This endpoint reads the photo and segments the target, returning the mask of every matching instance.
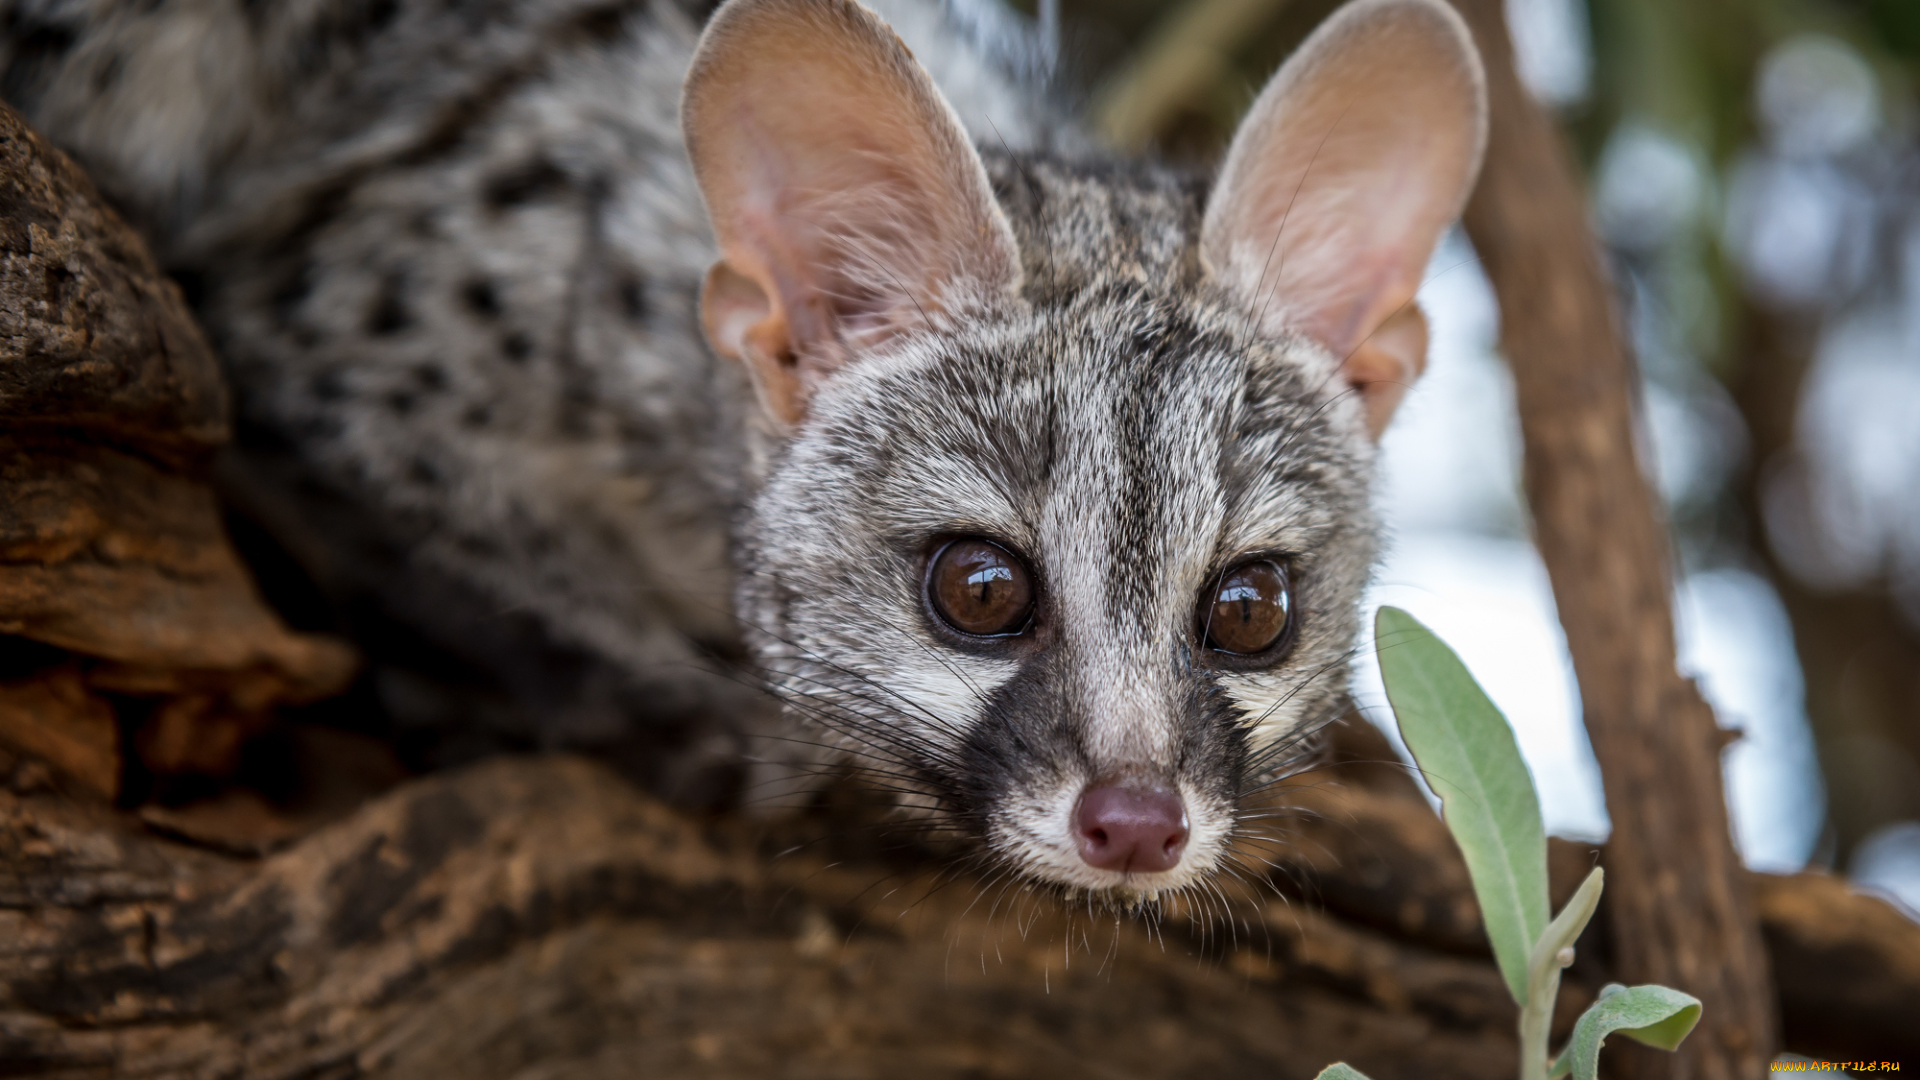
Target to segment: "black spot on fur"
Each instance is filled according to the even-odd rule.
[[[611,41],[622,34],[625,29],[626,19],[625,12],[618,8],[609,7],[585,13],[576,24],[578,32],[589,40],[599,42]]]
[[[414,318],[406,306],[404,296],[406,284],[403,274],[389,274],[383,281],[374,304],[367,317],[366,324],[367,333],[377,336],[386,336],[398,333],[413,326]]]
[[[198,311],[203,310],[209,289],[206,273],[200,270],[189,268],[173,268],[168,273],[179,287],[189,308]]]
[[[46,60],[63,58],[77,39],[72,27],[51,23],[37,23],[22,29],[20,23],[28,21],[16,11],[7,13],[0,25],[12,40],[15,60]]]
[[[462,425],[470,429],[478,429],[487,427],[492,421],[492,411],[490,407],[485,405],[473,405],[464,411],[461,417]]]
[[[508,360],[517,363],[524,363],[532,353],[532,341],[525,332],[516,331],[506,335],[501,342],[502,352]]]
[[[12,60],[0,74],[0,97],[9,102],[23,105],[34,97],[44,75],[63,61],[77,39],[73,28],[55,23],[30,23],[23,28],[19,24],[27,21],[16,12],[9,12],[0,24],[0,32],[13,42]]]
[[[445,388],[447,384],[446,374],[440,366],[433,364],[423,364],[415,369],[414,374],[416,382],[425,391],[437,391]]]
[[[362,2],[329,4],[305,29],[290,51],[292,74],[307,75],[319,71],[344,48],[349,50],[362,48],[373,38],[392,25],[401,12],[398,0],[366,0]],[[285,5],[272,0],[243,0],[243,10],[251,29],[258,35],[270,30],[270,9]]]
[[[347,397],[347,389],[343,375],[337,370],[326,370],[315,374],[309,381],[309,390],[316,399],[323,402],[337,402]]]
[[[617,295],[622,313],[630,321],[637,323],[644,322],[650,308],[645,279],[635,270],[621,276],[617,288]]]
[[[396,414],[404,416],[411,413],[416,403],[415,395],[404,391],[400,391],[389,394],[386,399],[388,405]]]
[[[283,331],[291,330],[299,323],[301,309],[312,293],[314,276],[311,262],[303,262],[291,272],[270,296],[269,301],[275,323]]]
[[[462,303],[474,314],[489,318],[498,317],[503,311],[495,284],[488,279],[477,278],[467,282],[462,288],[461,295]]]
[[[392,23],[399,13],[399,5],[397,0],[373,0],[363,8],[358,27],[358,36],[364,38],[382,30]]]
[[[503,210],[533,202],[556,198],[565,192],[568,186],[567,175],[546,158],[537,158],[518,167],[496,175],[487,181],[484,191],[484,199],[489,206],[497,210]]]

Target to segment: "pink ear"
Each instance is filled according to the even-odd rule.
[[[1269,330],[1298,329],[1327,347],[1342,364],[1342,375],[1367,398],[1369,425],[1376,438],[1402,393],[1424,365],[1425,329],[1411,305],[1425,267],[1443,230],[1460,214],[1477,174],[1487,129],[1483,71],[1467,30],[1457,14],[1440,0],[1356,0],[1325,21],[1269,82],[1234,138],[1202,224],[1202,254],[1212,272],[1237,293]]]
[[[849,0],[730,0],[710,21],[687,77],[682,106],[683,130],[722,253],[703,294],[704,325],[716,351],[747,361],[769,411],[787,423],[800,419],[816,386],[857,355],[903,329],[1008,290],[1018,279],[1019,263],[1011,230],[995,205],[984,169],[953,112],[897,37],[870,12]]]

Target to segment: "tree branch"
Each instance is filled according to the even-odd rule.
[[[1648,1054],[1636,1061],[1634,1075],[1734,1079],[1764,1072],[1777,1038],[1768,971],[1745,875],[1732,846],[1720,772],[1720,738],[1711,709],[1675,667],[1669,544],[1657,504],[1633,451],[1636,378],[1569,152],[1553,123],[1519,83],[1499,0],[1455,0],[1472,27],[1487,64],[1492,122],[1486,165],[1464,219],[1502,306],[1502,346],[1514,372],[1525,451],[1525,482],[1539,547],[1546,562],[1581,690],[1585,721],[1601,770],[1613,831],[1609,847],[1609,898],[1618,968],[1628,981],[1665,983],[1698,996],[1706,1006],[1700,1028],[1676,1056]]]

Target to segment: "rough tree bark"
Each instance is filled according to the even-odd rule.
[[[1697,995],[1705,1005],[1701,1027],[1677,1055],[1640,1055],[1633,1075],[1731,1080],[1764,1072],[1777,1038],[1768,967],[1745,875],[1732,845],[1720,771],[1721,732],[1695,685],[1676,671],[1669,543],[1657,502],[1634,455],[1636,376],[1570,154],[1555,125],[1519,82],[1499,0],[1455,0],[1472,27],[1487,64],[1492,120],[1488,159],[1464,220],[1501,303],[1502,346],[1514,372],[1525,451],[1525,484],[1538,544],[1545,560],[1579,681],[1586,726],[1601,769],[1613,831],[1609,846],[1609,894],[1617,965],[1627,981],[1665,983]]]
[[[247,863],[129,832],[123,822],[49,796],[0,794],[0,1059],[13,1074],[199,1077],[417,1076],[950,1077],[1254,1075],[1305,1079],[1336,1057],[1357,1061],[1381,1080],[1496,1076],[1512,1058],[1512,1008],[1487,960],[1404,942],[1272,896],[1242,906],[1233,931],[1089,916],[972,880],[947,881],[927,854],[886,859],[799,832],[775,841],[801,850],[775,859],[728,826],[703,826],[644,797],[598,765],[550,757],[496,761],[411,782],[285,851]]]
[[[1465,870],[1429,805],[1402,773],[1376,765],[1382,745],[1364,726],[1349,731],[1342,760],[1286,795],[1305,815],[1275,857],[1287,898],[1260,890],[1235,902],[1231,920],[1097,918],[944,869],[939,852],[817,816],[768,827],[692,818],[648,798],[601,766],[567,757],[501,759],[408,782],[265,859],[238,859],[149,834],[132,817],[42,791],[0,790],[0,1074],[57,1077],[844,1077],[1312,1077],[1324,1063],[1345,1058],[1380,1080],[1483,1080],[1512,1070],[1515,1012],[1483,941]],[[1829,878],[1762,878],[1769,939],[1794,988],[1787,1009],[1845,1021],[1830,1039],[1801,1049],[1909,1059],[1920,1047],[1907,1013],[1920,994],[1920,926]],[[1584,944],[1560,1006],[1560,1032],[1611,974],[1601,941]],[[1554,893],[1564,899],[1592,862],[1592,850],[1555,843]]]
[[[275,705],[337,694],[353,673],[353,651],[337,640],[290,632],[262,602],[228,542],[206,474],[212,455],[227,437],[226,395],[217,363],[174,284],[158,270],[140,237],[101,201],[85,174],[0,104],[0,739],[48,760],[79,787],[110,799],[121,794],[130,734],[141,762],[155,773],[222,772]]]

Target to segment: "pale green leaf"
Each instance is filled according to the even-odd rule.
[[[1345,1063],[1335,1063],[1324,1069],[1316,1076],[1316,1080],[1369,1080],[1366,1076]]]
[[[1660,1049],[1671,1050],[1677,1048],[1699,1020],[1702,1004],[1690,995],[1663,986],[1646,985],[1629,988],[1611,984],[1602,990],[1600,998],[1577,1020],[1572,1037],[1555,1068],[1567,1063],[1575,1080],[1596,1080],[1599,1052],[1608,1036],[1616,1032]]]
[[[1376,615],[1375,638],[1383,680],[1404,739],[1426,779],[1441,800],[1444,818],[1464,856],[1498,965],[1517,1003],[1528,1001],[1528,963],[1531,950],[1548,925],[1546,846],[1537,793],[1508,724],[1452,650],[1404,610],[1382,606]]]

